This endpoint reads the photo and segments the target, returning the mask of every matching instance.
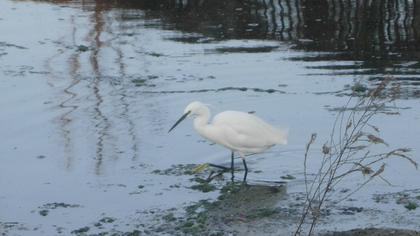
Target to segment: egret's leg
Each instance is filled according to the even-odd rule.
[[[233,172],[234,166],[234,153],[232,150],[231,155],[231,169]]]
[[[232,150],[231,155],[231,179],[233,182],[234,178],[234,153]]]
[[[245,171],[244,176],[243,182],[244,181],[245,183],[247,175],[248,171],[247,165],[245,159],[246,158],[242,158]]]

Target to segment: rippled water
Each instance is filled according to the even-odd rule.
[[[168,129],[190,101],[199,100],[209,104],[213,113],[229,109],[253,112],[273,124],[290,129],[289,145],[249,159],[250,179],[278,180],[280,176],[290,174],[298,178],[287,185],[290,194],[302,191],[303,151],[311,133],[316,132],[321,140],[327,139],[336,114],[334,110],[346,103],[349,90],[356,80],[370,88],[389,75],[401,86],[401,95],[394,104],[400,115],[380,115],[374,121],[381,129],[382,137],[393,147],[411,147],[413,159],[418,158],[420,77],[419,50],[419,7],[416,1],[359,1],[349,0],[291,1],[287,0],[231,1],[170,1],[42,1],[0,1],[0,94],[0,229],[13,235],[51,235],[61,231],[65,234],[107,216],[118,219],[118,230],[132,230],[151,216],[143,213],[152,209],[180,208],[191,202],[218,196],[215,192],[205,194],[188,189],[188,176],[155,175],[152,170],[168,168],[172,165],[209,162],[223,164],[229,161],[227,151],[202,139],[193,131],[191,123],[185,122],[171,134],[167,134]],[[372,207],[372,194],[417,189],[419,173],[406,162],[396,160],[390,163],[385,175],[395,186],[379,181],[375,182],[357,196],[354,205]],[[411,222],[419,218],[418,212],[406,214],[405,208],[378,206],[389,210],[382,219],[371,220],[373,226],[393,226],[420,229]],[[324,225],[325,229],[343,229],[366,226],[363,218],[350,223],[337,220],[335,225]],[[77,205],[50,209],[48,203],[62,203]],[[41,216],[38,211],[48,208],[48,216]],[[169,188],[173,185],[184,186],[180,188]],[[343,188],[352,186],[350,180]]]

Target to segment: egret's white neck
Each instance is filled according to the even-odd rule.
[[[198,131],[202,130],[208,124],[210,117],[210,112],[208,108],[206,107],[202,107],[204,108],[200,110],[200,114],[199,112],[194,119],[193,124],[194,122],[194,128]]]

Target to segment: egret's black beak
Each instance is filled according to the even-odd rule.
[[[186,112],[183,116],[179,118],[176,122],[170,129],[168,132],[169,133],[171,131],[181,122],[189,115],[191,111],[187,111],[189,112]]]

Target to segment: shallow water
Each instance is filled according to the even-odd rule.
[[[169,128],[190,101],[199,100],[210,105],[213,114],[229,109],[253,112],[273,124],[290,130],[290,143],[249,159],[250,179],[276,181],[289,174],[298,178],[288,181],[287,192],[291,195],[303,192],[303,152],[311,133],[318,132],[318,149],[328,139],[336,114],[334,108],[342,107],[348,99],[349,88],[356,80],[371,88],[387,76],[393,76],[401,86],[401,93],[394,105],[398,115],[378,115],[373,121],[381,130],[381,136],[392,148],[409,147],[413,149],[412,157],[418,161],[420,107],[419,103],[420,87],[419,41],[418,4],[410,1],[211,1],[99,1],[0,1],[0,178],[0,230],[9,235],[40,235],[67,234],[89,224],[91,233],[102,231],[91,226],[104,217],[116,218],[115,222],[103,226],[105,230],[132,231],[150,223],[154,215],[144,213],[174,208],[181,209],[192,202],[219,196],[217,192],[203,193],[189,189],[189,175],[160,175],[152,170],[169,168],[173,165],[209,162],[223,164],[229,162],[229,152],[202,139],[193,131],[191,123],[185,122],[168,135]],[[418,189],[420,173],[404,160],[395,159],[388,163],[384,177],[393,183],[393,187],[377,179],[355,195],[353,201],[342,204],[377,210],[378,214],[362,213],[349,219],[337,217],[332,224],[322,224],[323,229],[348,229],[367,226],[408,228],[420,230],[418,210],[410,212],[399,204],[376,204],[372,195]],[[341,189],[354,188],[355,179],[362,182],[364,177],[358,176],[343,183]],[[71,204],[53,208],[48,203]],[[281,205],[294,200],[290,198],[277,203]],[[39,213],[43,210],[49,210],[45,217]]]

